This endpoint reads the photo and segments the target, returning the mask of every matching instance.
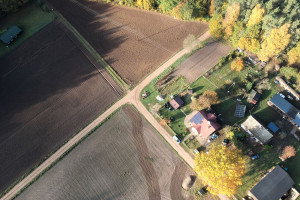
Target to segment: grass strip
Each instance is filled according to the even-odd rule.
[[[54,11],[53,10],[60,20],[69,30],[73,32],[73,33],[76,37],[99,63],[103,66],[106,70],[113,78],[118,84],[122,89],[126,90],[130,88],[130,86],[115,72],[112,68],[97,52],[88,42],[66,19],[58,12]]]

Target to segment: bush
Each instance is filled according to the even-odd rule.
[[[246,86],[246,91],[248,92],[252,89],[253,85],[253,83],[252,82],[248,82]]]

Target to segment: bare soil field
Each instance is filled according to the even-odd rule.
[[[125,106],[102,125],[92,134],[74,149],[63,159],[17,197],[18,200],[36,199],[51,200],[55,199],[70,200],[95,199],[108,200],[115,199],[146,200],[171,199],[175,195],[177,199],[189,199],[188,194],[181,187],[185,174],[192,174],[191,170],[183,163],[155,131],[151,125],[147,122],[130,106]]]
[[[59,0],[48,0],[83,36],[98,52],[108,63],[129,85],[133,85],[139,82],[148,74],[182,48],[183,41],[189,34],[200,35],[208,30],[208,25],[203,23],[195,22],[185,22],[176,20],[171,17],[156,13],[137,9],[100,3],[92,2],[85,0],[67,0],[63,1]]]
[[[60,23],[54,22],[44,28],[32,37],[27,40],[9,54],[0,60],[0,88],[0,165],[0,192],[2,192],[40,162],[49,154],[55,150],[81,129],[95,118],[119,97],[118,95],[83,53],[81,47],[68,31]]]
[[[220,58],[229,54],[230,48],[230,47],[218,41],[212,41],[214,42],[209,42],[206,46],[200,49],[195,53],[179,65],[172,74],[172,76],[179,76],[181,75],[187,78],[187,80],[191,83],[198,79],[204,73],[219,62]]]

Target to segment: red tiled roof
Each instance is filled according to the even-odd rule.
[[[205,138],[209,137],[210,135],[220,128],[220,125],[216,122],[215,117],[215,115],[211,113],[207,113],[205,110],[201,110],[195,115],[199,114],[203,117],[202,122],[198,124],[195,124],[195,122],[192,122],[193,127],[197,130],[197,132],[203,136]]]

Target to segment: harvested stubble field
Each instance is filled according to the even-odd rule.
[[[0,92],[0,178],[0,192],[2,192],[40,162],[50,153],[55,150],[72,136],[86,125],[119,97],[83,53],[72,36],[61,24],[54,22],[44,28],[9,54],[0,60],[1,87]]]
[[[208,70],[214,66],[219,62],[220,58],[228,55],[231,48],[222,43],[218,41],[213,41],[208,43],[204,46],[204,47],[200,49],[195,53],[183,62],[175,70],[172,74],[172,76],[184,76],[191,83],[195,81]]]
[[[155,131],[151,125],[147,122],[130,106],[125,106],[102,125],[93,133],[68,154],[64,159],[59,162],[32,185],[17,197],[18,200],[34,199],[53,200],[51,199],[74,200],[91,199],[112,200],[124,199],[137,200],[151,200],[166,199],[181,200],[190,198],[186,192],[182,191],[181,184],[186,174],[192,174],[191,170],[183,163]]]
[[[183,40],[190,34],[199,35],[205,32],[208,28],[207,24],[196,22],[184,22],[176,20],[171,17],[156,13],[120,6],[115,6],[108,4],[94,2],[90,2],[86,0],[67,0],[63,1],[59,0],[49,0],[50,3],[69,21],[112,67],[129,85],[133,85],[139,82],[144,77],[165,61],[172,55],[182,48]]]

